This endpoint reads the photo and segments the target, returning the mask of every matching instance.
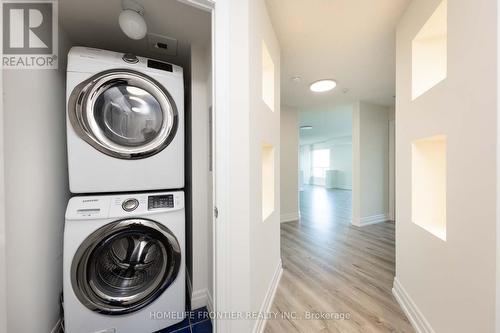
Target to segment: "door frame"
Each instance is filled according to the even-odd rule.
[[[212,124],[212,136],[213,150],[212,167],[213,183],[212,204],[214,209],[212,234],[213,238],[213,310],[215,314],[213,322],[213,332],[218,333],[230,333],[230,320],[218,320],[217,314],[221,314],[229,309],[231,293],[230,284],[228,280],[229,274],[231,254],[228,242],[222,240],[229,240],[231,234],[230,225],[226,214],[229,210],[229,183],[227,178],[230,162],[230,134],[229,123],[230,117],[228,89],[229,85],[229,43],[230,19],[229,12],[231,0],[176,0],[178,1],[206,11],[211,13],[212,39]]]
[[[0,98],[0,333],[7,332],[7,308],[6,295],[7,291],[6,286],[6,269],[7,265],[6,260],[6,232],[5,209],[5,180],[4,175],[5,175],[4,152],[4,119],[3,96],[3,70],[0,69],[0,91],[2,98]],[[0,35],[2,32],[2,28],[0,24]]]

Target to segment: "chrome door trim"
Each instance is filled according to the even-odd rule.
[[[180,245],[174,234],[165,226],[152,220],[141,218],[134,218],[114,221],[96,230],[81,243],[72,260],[71,267],[71,281],[73,291],[81,303],[90,310],[100,313],[110,315],[120,315],[135,312],[155,301],[176,279],[180,269],[182,255]],[[154,285],[141,293],[141,297],[137,300],[130,297],[111,297],[102,293],[96,294],[95,289],[91,288],[92,281],[89,281],[87,276],[88,262],[95,249],[106,240],[112,236],[122,232],[132,231],[139,229],[148,229],[148,231],[158,234],[159,241],[163,243],[170,252],[163,254],[167,257],[165,259],[168,266],[165,270],[165,274],[161,277],[162,281],[154,289]]]
[[[160,83],[148,76],[139,72],[127,69],[113,69],[98,73],[77,85],[71,93],[68,102],[68,114],[71,125],[79,137],[96,149],[109,156],[122,159],[139,159],[149,157],[158,153],[167,147],[175,137],[179,123],[177,107],[171,95]],[[163,121],[159,133],[155,139],[142,146],[134,147],[127,147],[114,143],[105,136],[94,118],[94,104],[98,96],[112,84],[117,82],[123,82],[147,91],[157,100],[161,107],[163,115]]]

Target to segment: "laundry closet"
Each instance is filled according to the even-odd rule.
[[[213,213],[212,66],[211,13],[176,0],[85,0],[63,0],[58,3],[58,70],[16,70],[3,72],[4,103],[3,107],[6,221],[20,221],[6,226],[7,295],[10,331],[49,332],[67,319],[67,332],[83,332],[86,324],[90,332],[153,332],[177,323],[178,318],[150,318],[152,313],[181,312],[206,307],[212,310],[213,288]],[[126,36],[119,24],[120,12],[131,9],[143,17],[147,27],[144,38],[133,39]],[[15,244],[8,244],[11,239],[25,244],[22,248]],[[26,311],[32,314],[29,321],[21,318]],[[128,107],[126,116],[120,113],[125,103]],[[36,285],[29,283],[34,276],[41,282]]]

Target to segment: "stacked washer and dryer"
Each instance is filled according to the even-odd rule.
[[[67,142],[70,191],[74,194],[67,206],[64,236],[63,285],[65,331],[69,333],[109,332],[118,333],[150,333],[182,321],[185,309],[185,231],[184,188],[184,108],[183,71],[181,67],[155,60],[91,48],[75,47],[68,53],[67,84]]]

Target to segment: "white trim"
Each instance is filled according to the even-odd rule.
[[[338,185],[334,187],[335,189],[348,190],[352,191],[352,185]]]
[[[298,221],[300,218],[299,212],[292,212],[294,213],[289,213],[281,214],[280,218],[280,222],[282,223]]]
[[[417,333],[435,333],[435,332],[429,323],[420,311],[417,306],[403,287],[396,276],[395,276],[393,285],[392,292],[394,296],[397,301],[413,327]]]
[[[214,128],[213,135],[214,150],[213,155],[213,178],[214,182],[213,191],[213,201],[219,212],[218,217],[214,218],[213,229],[213,254],[214,312],[227,311],[230,304],[231,290],[229,281],[230,271],[231,254],[230,239],[229,209],[230,205],[229,195],[229,182],[226,176],[229,170],[230,157],[230,99],[228,94],[229,88],[229,75],[230,15],[230,0],[218,0],[212,13],[212,68],[213,124]],[[213,320],[213,333],[229,333],[231,325],[229,320]]]
[[[205,11],[210,12],[214,9],[215,5],[215,1],[211,0],[177,0],[177,1],[194,7]]]
[[[207,307],[209,312],[212,313],[214,312],[214,308],[213,299],[211,294],[207,288],[207,295],[206,293],[207,299]]]
[[[357,219],[353,218],[352,220],[352,224],[358,227],[361,227],[374,224],[390,221],[389,220],[388,214],[377,214],[379,215],[374,215],[366,217],[361,217],[363,218]]]
[[[206,287],[205,289],[199,290],[192,293],[191,300],[191,306],[192,310],[198,309],[202,307],[206,306],[210,313],[211,312],[213,311],[213,302],[212,297],[208,289]]]
[[[50,333],[59,333],[63,332],[62,327],[62,320],[59,318],[56,323],[52,329]]]
[[[4,175],[5,171],[4,156],[4,120],[3,97],[3,70],[0,70],[0,332],[7,332],[7,269],[6,244],[5,198],[5,183]],[[2,25],[0,25],[0,34],[3,33]],[[0,49],[3,47],[0,44]]]
[[[282,263],[281,259],[280,259],[277,266],[272,280],[269,286],[265,297],[260,309],[260,314],[266,314],[270,312],[273,301],[283,272]],[[267,319],[261,317],[268,317],[261,315],[257,320],[253,329],[253,333],[260,333],[264,332],[265,327]]]

